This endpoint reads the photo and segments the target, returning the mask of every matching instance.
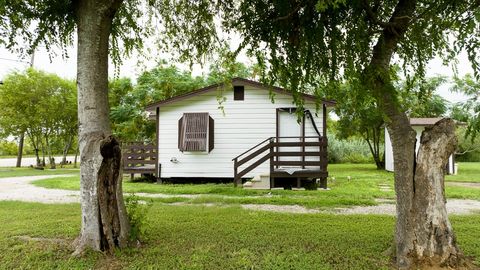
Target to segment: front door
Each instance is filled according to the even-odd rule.
[[[282,108],[277,111],[278,115],[277,120],[277,136],[279,142],[300,142],[303,135],[303,125],[302,121],[298,122],[298,117],[296,113],[296,108]],[[295,147],[280,147],[276,150],[279,152],[300,152],[302,151],[301,147]],[[301,161],[301,158],[297,156],[298,157],[279,157],[278,160],[281,161]],[[287,167],[292,167],[291,165]]]

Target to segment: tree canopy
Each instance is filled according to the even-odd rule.
[[[480,131],[480,80],[476,79],[471,74],[467,74],[462,78],[454,77],[454,83],[451,89],[452,91],[463,94],[467,97],[467,100],[456,105],[453,112],[455,113],[458,120],[466,122],[468,125],[465,135],[466,137],[470,136],[473,142]]]
[[[18,136],[24,132],[26,133],[36,152],[38,161],[38,154],[40,150],[51,157],[52,155],[51,147],[54,140],[60,140],[65,144],[76,136],[77,130],[76,87],[73,81],[63,79],[54,74],[50,74],[30,68],[23,72],[14,72],[7,75],[4,80],[4,84],[0,86],[0,105],[2,109],[0,112],[0,125],[3,131],[7,135]]]
[[[154,121],[149,120],[145,112],[145,108],[148,104],[176,96],[213,84],[226,81],[234,77],[238,77],[251,78],[251,69],[240,62],[212,64],[210,68],[209,73],[204,76],[193,76],[191,72],[182,70],[173,64],[169,64],[165,61],[161,61],[158,65],[150,70],[144,71],[136,80],[136,84],[133,84],[131,80],[127,78],[119,78],[110,81],[109,88],[109,99],[111,110],[110,117],[114,134],[124,141],[152,141],[155,137],[155,125]]]

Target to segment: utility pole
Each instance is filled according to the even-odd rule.
[[[18,151],[17,158],[16,167],[21,167],[21,162],[22,160],[24,143],[25,131],[22,131],[22,132],[19,139]],[[32,51],[30,63],[30,68],[32,68],[34,64],[34,61],[35,51]]]

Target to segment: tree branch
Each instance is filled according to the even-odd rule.
[[[384,28],[390,27],[394,25],[393,24],[388,22],[386,22],[379,20],[376,13],[374,12],[369,3],[369,0],[363,0],[362,4],[367,14],[367,19],[374,24],[378,25]]]
[[[480,150],[480,146],[475,147],[471,148],[470,148],[462,152],[455,152],[455,155],[462,155],[472,152],[479,150]]]
[[[302,6],[300,5],[298,5],[295,9],[286,15],[284,16],[278,17],[272,20],[274,21],[272,22],[276,22],[288,19],[292,16],[299,11]]]

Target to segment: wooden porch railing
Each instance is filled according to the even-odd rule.
[[[157,177],[158,175],[157,149],[156,145],[150,144],[145,144],[141,142],[130,142],[122,144],[123,168],[123,173],[130,173],[133,179],[134,174],[151,174]]]
[[[328,163],[327,158],[327,147],[328,143],[327,138],[319,136],[308,136],[306,137],[270,137],[244,152],[233,159],[234,165],[234,182],[235,186],[240,185],[242,177],[268,160],[270,161],[270,178],[272,183],[274,178],[279,176],[288,177],[316,177],[321,178],[321,187],[326,187],[326,176],[328,175],[327,168]],[[300,168],[299,172],[288,175],[281,171],[281,166],[295,166]],[[318,160],[307,160],[306,157],[318,157]],[[287,157],[295,160],[282,160],[281,157]],[[292,151],[285,151],[288,149]],[[240,167],[247,166],[244,168]]]

